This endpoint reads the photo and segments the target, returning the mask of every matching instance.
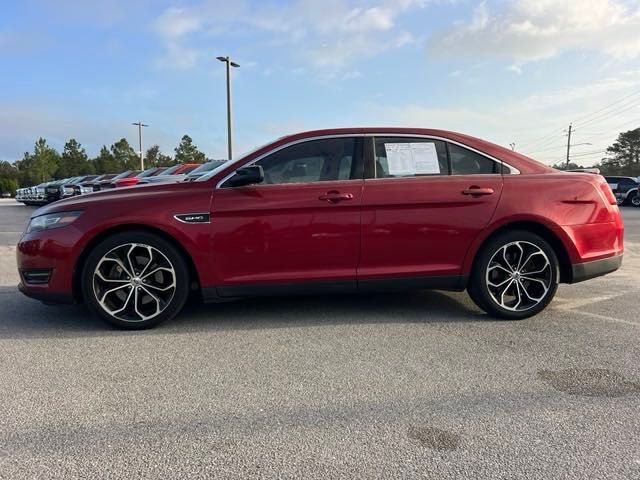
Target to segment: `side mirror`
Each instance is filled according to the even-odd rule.
[[[240,168],[235,171],[235,175],[228,180],[229,186],[236,187],[260,183],[264,181],[264,174],[262,166],[256,165],[249,166]]]

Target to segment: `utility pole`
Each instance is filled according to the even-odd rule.
[[[570,157],[570,153],[572,128],[572,123],[570,123],[567,136],[568,137],[567,144],[566,164],[567,169],[569,167]]]
[[[140,121],[138,122],[132,123],[132,125],[138,126],[139,142],[140,165],[141,170],[144,170],[144,162],[142,142],[142,127],[147,127],[150,125],[144,124]]]
[[[229,56],[224,57],[220,56],[216,58],[222,62],[226,63],[226,82],[227,104],[227,118],[228,140],[228,160],[232,160],[232,122],[231,87],[231,67],[237,68],[241,66],[240,65],[232,61]]]

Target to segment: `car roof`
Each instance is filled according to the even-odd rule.
[[[505,147],[469,135],[447,130],[410,127],[350,127],[346,128],[321,129],[306,131],[282,137],[248,154],[245,158],[254,157],[261,155],[274,148],[298,140],[316,137],[346,135],[416,135],[434,137],[460,144],[471,148],[503,161],[516,168],[522,173],[550,173],[556,171],[552,167]]]

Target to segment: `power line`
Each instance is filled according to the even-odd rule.
[[[525,146],[520,150],[525,151],[530,151],[530,149],[542,145],[548,141],[552,139],[553,136],[561,133],[565,130],[562,127],[561,129],[557,129],[539,138],[539,139],[528,142],[525,142]]]
[[[637,91],[624,97],[623,98],[611,103],[600,109],[590,113],[578,118],[575,122],[573,122],[577,124],[582,122],[586,119],[591,116],[599,113],[607,109],[612,106],[622,102],[627,99],[636,95],[640,94],[640,91]]]
[[[566,144],[560,144],[562,145],[557,145],[550,147],[542,148],[538,150],[533,151],[527,150],[527,152],[532,154],[553,150],[559,149],[566,148]]]
[[[621,111],[612,111],[599,115],[612,107],[630,98],[640,94],[640,91],[636,91],[620,99],[610,103],[601,108],[580,117],[573,123],[582,128],[583,127],[594,122],[598,119],[605,118],[610,115],[616,113],[621,113]],[[558,133],[557,129],[543,136],[528,142],[526,142],[521,150],[524,151],[531,151],[532,148],[538,148],[543,147]],[[628,105],[622,105],[623,112],[632,107]],[[561,133],[565,129],[560,129]],[[639,98],[632,101],[640,100]]]
[[[588,125],[591,125],[598,122],[610,117],[613,115],[617,115],[640,105],[640,97],[630,103],[605,113],[599,115],[586,121],[578,127],[583,128]]]
[[[606,153],[606,150],[601,150],[599,151],[586,152],[572,155],[571,154],[571,158],[580,157],[586,156],[597,155],[604,153]]]

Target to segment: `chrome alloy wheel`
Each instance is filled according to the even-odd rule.
[[[93,292],[98,304],[108,314],[124,322],[142,322],[153,318],[162,313],[171,302],[176,291],[176,272],[168,258],[158,249],[148,245],[136,243],[128,243],[113,248],[99,260],[93,274]]]
[[[548,257],[542,249],[533,243],[522,241],[515,241],[505,245],[496,251],[489,262],[485,275],[487,288],[493,300],[501,307],[509,311],[520,312],[528,310],[536,306],[544,300],[554,280],[554,272]]]

